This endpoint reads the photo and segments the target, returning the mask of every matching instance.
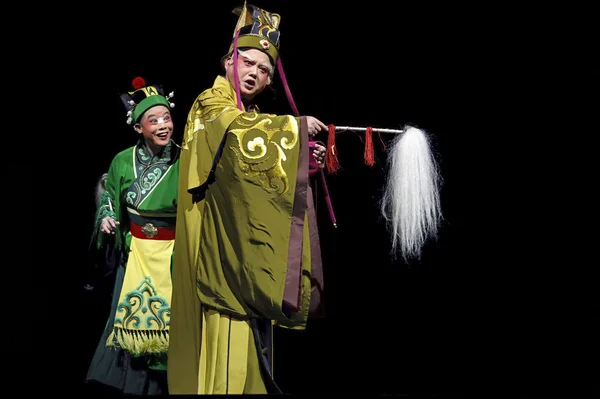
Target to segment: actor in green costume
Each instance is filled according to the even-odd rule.
[[[169,100],[172,95],[164,96],[161,86],[147,85],[141,77],[133,80],[134,91],[122,94],[121,99],[127,110],[128,122],[141,137],[137,144],[118,153],[111,162],[97,210],[95,229],[98,248],[108,245],[114,245],[116,255],[109,266],[116,272],[112,302],[109,318],[89,368],[87,381],[95,381],[130,394],[166,394],[166,358],[169,341],[172,283],[172,265],[177,207],[177,189],[179,174],[179,146],[172,141],[173,123],[170,111],[174,105]]]
[[[323,285],[319,244],[311,187],[309,183],[309,162],[314,155],[322,166],[325,147],[318,145],[315,154],[309,148],[309,137],[327,129],[325,124],[311,116],[297,117],[262,113],[253,101],[271,82],[278,55],[280,15],[246,4],[235,12],[240,15],[234,41],[223,61],[225,76],[216,77],[213,86],[198,95],[189,112],[182,145],[179,190],[179,203],[175,254],[172,317],[168,372],[170,394],[255,394],[279,392],[273,379],[271,336],[272,325],[296,329],[305,329],[309,312],[318,312]]]

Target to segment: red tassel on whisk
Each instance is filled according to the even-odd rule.
[[[374,150],[372,136],[373,128],[371,127],[367,127],[365,133],[365,141],[364,158],[366,165],[371,166],[375,165],[374,164]]]
[[[336,153],[337,151],[335,143],[336,127],[332,124],[328,125],[329,129],[328,140],[326,151],[326,166],[329,173],[336,173],[341,167]]]

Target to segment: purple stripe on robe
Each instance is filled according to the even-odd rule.
[[[283,300],[283,306],[286,311],[297,312],[301,310],[301,281],[300,277],[302,261],[304,218],[307,207],[308,184],[309,180],[308,170],[310,153],[309,152],[308,127],[305,116],[300,118],[300,129],[299,136],[301,141],[298,162],[298,171],[292,216],[290,238],[288,253],[288,263]]]
[[[325,316],[323,303],[324,289],[324,281],[322,265],[322,260],[320,243],[316,212],[313,201],[313,197],[312,188],[309,183],[308,190],[308,198],[307,202],[308,208],[308,217],[311,257],[311,268],[310,272],[311,292],[309,310],[309,317],[314,318],[321,318]]]

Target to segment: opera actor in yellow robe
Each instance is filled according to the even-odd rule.
[[[256,394],[281,392],[273,380],[272,326],[305,330],[309,313],[320,310],[323,284],[320,249],[309,174],[309,163],[314,155],[322,164],[324,151],[315,155],[309,149],[309,137],[328,128],[312,116],[298,117],[261,113],[251,101],[271,83],[278,53],[279,35],[279,15],[246,4],[236,11],[240,16],[237,29],[241,28],[223,62],[226,76],[217,76],[212,87],[205,90],[197,97],[188,114],[180,162],[179,198],[174,263],[170,342],[167,373],[170,394]]]

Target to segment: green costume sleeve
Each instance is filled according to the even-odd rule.
[[[94,228],[97,239],[97,247],[98,249],[102,248],[105,244],[105,235],[100,229],[102,222],[105,217],[112,217],[116,220],[117,218],[113,208],[112,207],[114,200],[110,194],[105,191],[102,195],[98,208],[96,211],[96,215]]]
[[[115,157],[110,165],[107,178],[105,184],[105,191],[102,196],[96,212],[96,220],[95,227],[97,234],[97,247],[100,248],[104,246],[106,235],[99,230],[103,219],[108,216],[112,217],[117,221],[119,221],[118,213],[120,205],[118,192],[119,176],[119,157]],[[118,246],[120,246],[120,234],[117,234],[116,240]]]

